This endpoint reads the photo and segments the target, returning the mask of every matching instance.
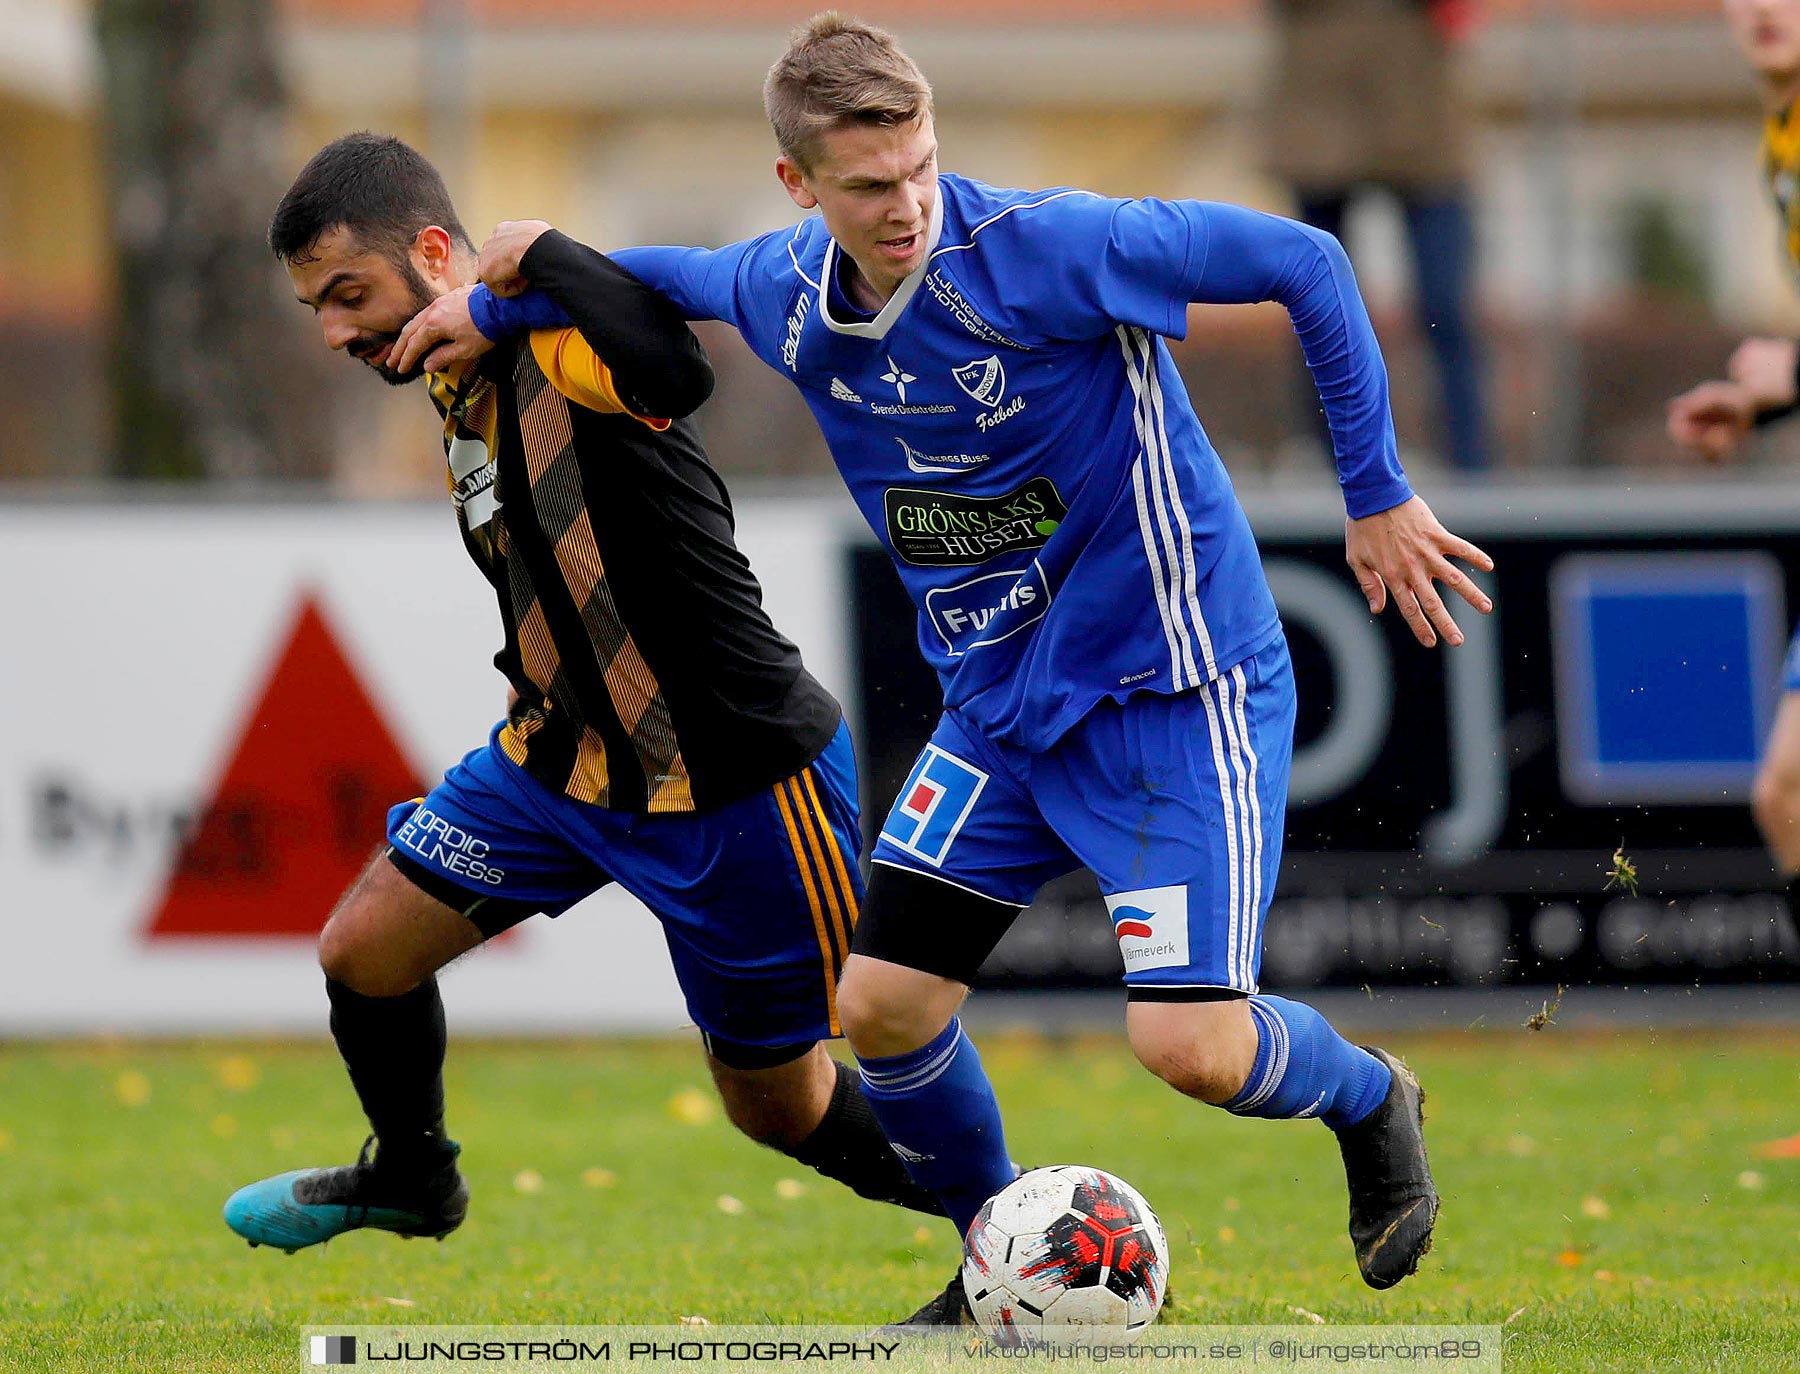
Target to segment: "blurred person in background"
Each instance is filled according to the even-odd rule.
[[[1765,110],[1761,171],[1779,219],[1782,251],[1795,278],[1800,281],[1800,0],[1723,0],[1728,29],[1761,84]],[[1729,358],[1725,378],[1703,382],[1669,402],[1667,420],[1670,437],[1703,461],[1717,464],[1735,459],[1752,429],[1783,419],[1800,408],[1800,341],[1777,338],[1746,339]],[[1800,913],[1800,633],[1798,629],[1786,657],[1776,718],[1753,788],[1753,815],[1786,883],[1791,907]],[[1800,1158],[1800,1133],[1762,1146],[1765,1157]]]
[[[527,266],[573,324],[520,337],[476,366],[428,376],[393,366],[400,329],[434,300],[473,285],[477,258],[436,169],[400,140],[362,132],[329,143],[302,171],[275,212],[268,239],[331,348],[349,353],[393,385],[422,379],[442,423],[452,505],[467,549],[495,590],[505,641],[494,661],[512,687],[507,718],[426,797],[391,809],[387,844],[334,909],[319,941],[333,1034],[373,1132],[356,1164],[286,1172],[240,1189],[226,1204],[226,1222],[249,1241],[292,1251],[362,1226],[441,1239],[462,1222],[469,1197],[444,1120],[445,1013],[435,974],[452,960],[540,911],[553,917],[615,881],[656,914],[728,1116],[741,1131],[869,1197],[936,1213],[936,1200],[904,1174],[849,1067],[827,1056],[822,1040],[840,1034],[835,989],[862,893],[854,759],[840,708],[765,614],[757,581],[733,540],[731,504],[688,416],[711,394],[712,371],[697,341],[672,306],[603,256],[555,234],[538,241]]]
[[[1473,315],[1474,234],[1468,183],[1471,115],[1455,75],[1454,48],[1472,20],[1472,0],[1271,0],[1276,56],[1264,120],[1268,170],[1291,189],[1299,219],[1341,238],[1351,208],[1371,193],[1387,192],[1398,206],[1411,245],[1418,320],[1437,364],[1446,456],[1455,469],[1467,473],[1485,472],[1492,462],[1484,398],[1484,356]],[[1322,419],[1310,381],[1302,378],[1306,410]],[[1321,421],[1316,430],[1330,452],[1330,435]]]

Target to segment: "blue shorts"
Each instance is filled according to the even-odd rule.
[[[495,741],[467,755],[428,796],[390,809],[387,836],[397,855],[436,879],[475,894],[534,906],[554,917],[611,881],[637,897],[659,918],[691,1017],[708,1035],[752,1047],[790,1045],[839,1035],[835,991],[863,892],[854,756],[846,724],[801,774],[751,796],[702,813],[642,815],[603,808],[552,791],[511,761]],[[479,925],[479,909],[463,908]]]
[[[1800,692],[1800,627],[1796,627],[1796,633],[1790,643],[1783,670],[1782,687],[1783,692]]]
[[[873,861],[921,873],[1004,903],[1027,905],[1044,882],[1082,866],[1096,874],[1114,924],[1130,987],[1257,989],[1263,923],[1279,869],[1295,716],[1294,679],[1285,639],[1280,639],[1203,687],[1176,694],[1141,693],[1097,706],[1045,752],[1033,753],[984,738],[952,711],[946,711],[883,825]]]

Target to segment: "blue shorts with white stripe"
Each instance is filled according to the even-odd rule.
[[[947,710],[888,814],[872,857],[876,863],[914,871],[1005,903],[1025,905],[1049,879],[1085,866],[1096,874],[1112,918],[1130,987],[1257,989],[1263,923],[1279,869],[1295,717],[1294,678],[1285,639],[1280,637],[1200,688],[1172,694],[1144,692],[1096,706],[1046,751],[1033,752],[985,738],[953,710]]]

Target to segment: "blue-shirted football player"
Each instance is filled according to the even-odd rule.
[[[1490,600],[1449,558],[1492,567],[1483,552],[1446,531],[1411,491],[1397,461],[1384,366],[1346,259],[1333,238],[1294,222],[1214,203],[1113,200],[1075,189],[1018,192],[938,173],[930,87],[889,34],[827,14],[802,27],[769,76],[764,98],[782,150],[776,170],[795,203],[820,215],[724,250],[645,248],[613,255],[694,317],[726,320],[806,397],[855,500],[917,603],[919,645],[943,681],[945,714],[886,818],[838,1003],[874,1109],[915,1179],[936,1191],[961,1230],[1014,1174],[992,1088],[956,1014],[981,963],[1044,881],[1082,866],[1097,874],[1124,957],[1130,1043],[1142,1063],[1182,1093],[1245,1116],[1319,1118],[1338,1135],[1349,1181],[1351,1234],[1364,1280],[1383,1289],[1412,1273],[1429,1244],[1439,1202],[1427,1166],[1418,1080],[1391,1054],[1351,1046],[1308,1006],[1257,992],[1262,929],[1277,874],[1296,709],[1288,651],[1248,524],[1161,340],[1184,335],[1189,303],[1276,300],[1288,307],[1330,419],[1348,513],[1348,556],[1373,612],[1392,597],[1423,644],[1463,638],[1433,585],[1440,580],[1484,613]],[[483,251],[483,288],[419,320],[401,348],[434,366],[490,336],[556,317],[518,275],[518,259],[547,225],[506,224]],[[911,1320],[935,1325],[969,1320],[960,1279]]]

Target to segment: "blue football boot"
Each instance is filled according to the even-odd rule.
[[[386,1230],[406,1238],[430,1236],[441,1240],[464,1221],[470,1192],[454,1161],[461,1148],[451,1141],[443,1165],[430,1173],[404,1173],[371,1159],[372,1136],[366,1140],[355,1165],[288,1171],[249,1185],[235,1192],[224,1205],[224,1218],[229,1227],[253,1246],[268,1245],[290,1253],[352,1230],[370,1228]]]

